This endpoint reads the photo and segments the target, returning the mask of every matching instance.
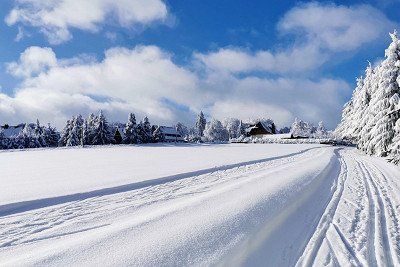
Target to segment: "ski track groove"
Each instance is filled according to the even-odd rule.
[[[336,188],[322,216],[314,233],[306,247],[303,254],[300,258],[296,265],[297,266],[311,266],[313,265],[317,255],[326,236],[326,234],[332,222],[333,217],[337,209],[344,190],[344,184],[347,178],[348,171],[346,163],[340,155],[336,154],[338,156],[340,163],[342,169],[336,182]],[[310,248],[308,247],[312,244]]]
[[[378,232],[378,235],[375,235],[375,246],[378,242],[380,251],[379,255],[380,262],[379,262],[381,266],[394,266],[392,259],[391,246],[389,242],[387,227],[387,223],[385,213],[386,208],[384,204],[380,193],[371,173],[363,162],[361,165],[365,168],[367,175],[368,185],[373,193],[373,198],[375,209],[375,213],[379,216],[375,217],[375,226],[379,229],[376,229],[375,234]]]
[[[375,210],[375,206],[372,195],[371,189],[368,183],[367,178],[367,174],[364,169],[360,162],[356,161],[357,165],[361,172],[364,185],[366,190],[366,194],[368,202],[368,220],[369,222],[367,226],[368,226],[367,237],[367,244],[368,262],[376,266],[377,262],[374,242],[370,237],[374,238],[375,241],[376,237],[376,227]]]
[[[382,213],[384,217],[385,227],[383,230],[385,231],[385,240],[389,249],[390,255],[389,259],[391,264],[396,266],[400,265],[399,258],[399,252],[400,238],[399,234],[400,230],[399,228],[398,217],[391,201],[387,194],[388,194],[387,189],[382,185],[382,178],[385,183],[386,187],[390,189],[390,187],[384,174],[377,168],[375,164],[371,163],[372,167],[371,169],[375,174],[376,179],[378,176],[383,177],[377,182],[374,178],[372,181],[378,193],[381,205],[384,210]],[[387,218],[390,218],[389,222],[393,224],[394,231],[390,231],[390,229],[387,222]],[[389,241],[393,238],[395,243]],[[397,262],[393,262],[394,259]]]

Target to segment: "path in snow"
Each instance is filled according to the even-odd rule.
[[[176,180],[163,182],[122,192],[83,198],[0,217],[0,266],[9,266],[33,264],[40,265],[151,265],[191,265],[195,264],[232,265],[278,265],[282,266],[337,265],[399,265],[400,232],[399,228],[400,200],[400,176],[398,168],[387,164],[383,160],[364,156],[352,149],[322,147],[283,157],[234,167]]]
[[[297,263],[298,266],[322,266],[320,265],[345,266],[350,263],[355,266],[400,266],[400,229],[399,225],[400,213],[400,174],[399,169],[379,159],[366,156],[355,150],[345,150],[342,154],[341,162],[342,170],[335,193],[323,215],[315,232],[308,244],[302,256]]]

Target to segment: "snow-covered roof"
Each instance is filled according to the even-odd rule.
[[[180,135],[176,130],[174,127],[160,126],[160,129],[163,134],[179,135]]]
[[[14,126],[0,126],[3,132],[6,137],[12,137],[16,136],[21,132],[24,127],[25,124],[21,123],[21,124]]]

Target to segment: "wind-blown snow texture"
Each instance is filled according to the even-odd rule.
[[[400,264],[400,232],[399,225],[400,203],[400,170],[380,159],[362,155],[354,149],[314,145],[276,145],[239,144],[231,145],[164,147],[121,147],[78,149],[63,149],[0,153],[1,168],[7,175],[2,177],[2,183],[9,186],[1,189],[0,224],[0,266],[33,265],[95,265],[99,266],[124,265],[154,266],[165,265],[197,265],[300,266],[375,265],[388,266]],[[16,189],[23,182],[32,187],[26,190]]]

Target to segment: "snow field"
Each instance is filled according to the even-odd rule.
[[[236,145],[185,147],[191,156],[175,155],[180,148],[172,146],[174,153],[151,153],[152,157],[179,159],[189,164],[170,167],[168,159],[158,166],[172,173],[178,169],[185,175],[176,175],[143,183],[145,178],[137,179],[138,187],[124,187],[120,190],[113,188],[105,193],[106,188],[90,194],[78,194],[73,198],[65,198],[59,195],[48,200],[38,199],[39,206],[23,200],[26,209],[4,212],[0,217],[0,266],[38,265],[55,266],[66,265],[115,266],[126,265],[147,266],[170,265],[287,266],[398,266],[400,261],[400,231],[399,227],[400,201],[400,170],[381,159],[363,155],[354,149],[324,146],[294,145]],[[219,167],[187,172],[198,168],[197,162],[188,162],[199,155],[212,155],[213,163],[225,163]],[[87,150],[100,159],[109,153],[107,149],[91,148]],[[72,150],[76,156],[84,149],[58,150],[44,153],[61,153]],[[165,147],[147,147],[143,150],[163,151]],[[163,173],[160,169],[152,168],[153,174]],[[78,156],[76,163],[84,157]],[[197,148],[198,155],[192,155]],[[112,165],[104,168],[116,168]]]

